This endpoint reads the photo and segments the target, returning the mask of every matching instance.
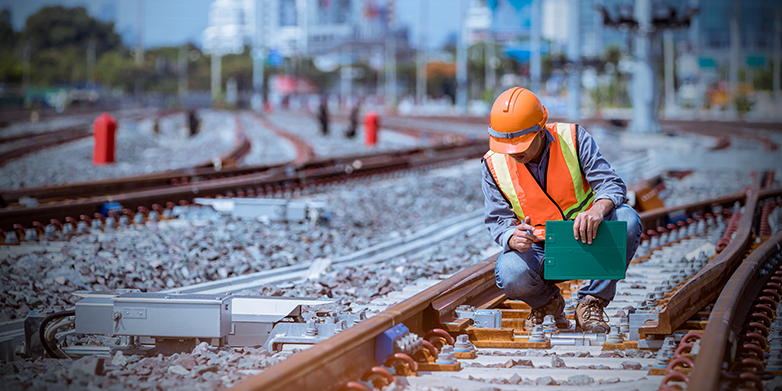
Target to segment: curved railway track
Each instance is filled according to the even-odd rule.
[[[756,378],[768,379],[770,375],[762,362],[765,340],[759,341],[757,330],[766,330],[771,326],[750,322],[744,326],[744,336],[739,331],[745,319],[766,319],[757,312],[776,311],[782,277],[779,267],[781,233],[769,239],[754,236],[760,223],[760,204],[772,205],[782,193],[781,189],[750,192],[747,196],[729,197],[641,214],[645,227],[655,226],[665,216],[678,215],[683,212],[699,218],[676,225],[659,226],[657,231],[667,236],[676,231],[688,236],[689,227],[740,202],[745,213],[735,210],[733,222],[740,221],[732,241],[699,271],[684,280],[662,301],[653,300],[659,309],[660,322],[648,322],[639,329],[642,339],[634,344],[635,349],[642,342],[662,342],[663,336],[674,336],[670,343],[682,340],[684,348],[671,353],[668,368],[659,369],[656,382],[662,390],[677,381],[693,390],[721,390],[720,382],[739,382],[745,387],[757,385]],[[467,333],[475,346],[501,346],[488,344],[476,329],[468,327],[473,321],[458,318],[455,312],[459,306],[469,305],[479,309],[501,308],[504,327],[513,328],[510,317],[525,305],[507,299],[496,287],[494,279],[494,255],[344,331],[276,365],[273,370],[268,370],[237,385],[235,390],[309,390],[368,389],[396,379],[389,372],[415,371],[416,365],[392,359],[385,363],[376,361],[376,345],[378,336],[402,323],[412,332],[429,340],[436,346],[452,344],[455,336]],[[432,376],[441,372],[431,372],[433,360],[428,353],[415,356],[422,369],[426,364],[430,370],[421,370],[417,376]],[[657,240],[657,248],[641,259],[640,266],[675,244],[671,243],[661,246]],[[503,346],[513,347],[513,340],[523,340],[528,330],[522,332],[518,327]],[[732,368],[744,369],[742,373],[731,372],[721,376],[725,361]],[[700,353],[696,353],[688,342],[702,338]],[[757,311],[744,317],[754,299]],[[407,384],[420,382],[414,377],[401,382]],[[756,248],[751,247],[756,240],[767,242]],[[690,377],[682,373],[690,370],[688,362],[694,369]],[[445,376],[441,374],[441,385],[449,384]],[[711,312],[708,323],[700,319]],[[495,335],[487,340],[503,340]],[[739,341],[739,356],[734,356]],[[728,238],[733,224],[728,224]],[[695,330],[695,337],[685,335]],[[747,261],[740,262],[749,251]],[[555,333],[549,336],[552,341],[557,337]]]
[[[13,229],[20,238],[25,234],[25,227],[36,228],[40,237],[46,228],[38,222],[47,222],[59,227],[59,222],[51,219],[62,219],[76,226],[76,216],[87,224],[94,218],[102,219],[107,216],[96,215],[103,204],[114,202],[121,204],[125,214],[133,216],[136,209],[146,215],[153,210],[159,214],[176,204],[187,204],[195,197],[249,196],[281,194],[323,184],[395,171],[423,168],[446,162],[479,157],[485,152],[484,144],[470,143],[465,145],[433,147],[371,155],[360,155],[318,160],[300,166],[284,165],[252,169],[240,169],[235,172],[225,172],[216,179],[172,184],[169,178],[145,178],[146,183],[168,185],[110,195],[93,196],[86,199],[54,201],[29,207],[11,207],[0,209],[0,226],[9,230]],[[126,187],[113,181],[117,186]]]
[[[23,141],[25,143],[0,153],[0,165],[3,165],[10,161],[31,153],[47,148],[78,140],[92,136],[93,133],[90,125],[77,125],[61,129],[47,132],[30,135],[22,135],[4,138],[0,142],[1,143],[9,143]],[[149,118],[149,114],[138,114],[136,115],[123,116],[119,119],[125,119],[136,120]],[[176,111],[168,110],[153,115],[157,118],[173,114]]]
[[[28,229],[36,229],[38,238],[45,233],[46,225],[52,225],[60,231],[65,221],[75,229],[80,220],[90,225],[93,218],[103,220],[107,217],[98,213],[101,206],[115,201],[123,206],[123,213],[132,218],[139,213],[146,217],[151,210],[159,215],[176,204],[187,204],[195,197],[248,197],[277,194],[303,189],[309,186],[392,171],[412,169],[468,158],[480,157],[485,151],[483,143],[463,141],[456,143],[381,153],[352,155],[335,158],[317,158],[307,142],[280,128],[261,116],[254,113],[255,118],[267,128],[291,142],[296,147],[297,155],[293,162],[281,164],[249,167],[236,167],[236,163],[252,148],[246,136],[239,132],[236,147],[224,157],[219,171],[205,164],[196,168],[96,182],[13,190],[2,194],[4,201],[12,206],[0,210],[0,230],[13,231],[18,238],[23,238]],[[25,207],[16,204],[22,196],[35,198],[38,205]],[[238,130],[242,128],[237,117]]]

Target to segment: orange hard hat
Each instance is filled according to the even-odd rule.
[[[491,151],[503,154],[513,154],[523,152],[527,150],[537,134],[545,128],[548,114],[546,109],[535,94],[528,90],[520,87],[514,87],[503,92],[494,102],[490,115],[488,132],[490,136],[489,146]]]

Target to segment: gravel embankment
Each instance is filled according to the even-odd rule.
[[[139,288],[145,290],[157,290],[250,273],[261,270],[347,254],[414,231],[459,214],[481,208],[483,204],[478,161],[474,160],[454,167],[407,175],[400,178],[353,183],[331,189],[317,198],[327,202],[333,216],[330,228],[268,223],[220,218],[216,221],[192,222],[180,220],[74,237],[46,245],[25,245],[1,249],[0,282],[4,288],[0,308],[0,319],[7,320],[25,316],[29,310],[72,304],[74,299],[68,293],[78,289],[111,290],[119,288]]]
[[[12,161],[0,168],[0,189],[13,189],[28,187],[61,184],[130,176],[191,167],[208,162],[227,153],[236,144],[235,125],[232,113],[204,111],[201,115],[202,122],[199,134],[191,138],[186,135],[184,113],[165,117],[160,122],[160,134],[155,134],[152,130],[153,124],[151,120],[139,121],[120,120],[116,136],[116,144],[115,163],[102,166],[92,165],[93,147],[93,140],[89,138],[36,152]]]
[[[73,361],[51,359],[28,362],[0,363],[0,374],[5,385],[11,390],[43,386],[51,389],[82,388],[93,386],[110,390],[166,388],[208,390],[227,388],[248,377],[259,373],[273,364],[286,358],[291,352],[287,351],[273,354],[261,348],[249,348],[211,351],[202,345],[192,351],[167,357],[160,356],[148,358],[136,355],[125,356],[121,354],[106,359],[102,373],[96,374],[97,357],[88,357]],[[281,287],[270,286],[241,293],[281,296],[337,297],[344,298],[340,305],[332,306],[332,310],[340,311],[351,308],[354,312],[373,299],[382,297],[422,278],[443,278],[484,258],[496,248],[487,235],[483,232],[470,236],[462,235],[437,245],[422,255],[397,259],[381,264],[373,264],[328,271],[320,278],[294,288],[289,285]]]

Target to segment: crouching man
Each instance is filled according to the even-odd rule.
[[[494,101],[489,120],[490,151],[482,159],[482,188],[485,198],[485,223],[493,238],[504,250],[495,264],[496,285],[510,298],[526,302],[532,309],[524,325],[528,329],[543,322],[544,315],[553,315],[558,328],[570,327],[564,313],[565,302],[555,282],[543,279],[543,270],[545,222],[551,220],[574,220],[574,238],[590,244],[595,237],[598,225],[604,220],[627,222],[627,265],[632,259],[639,244],[642,229],[639,215],[629,206],[624,204],[626,197],[626,186],[600,152],[595,140],[579,125],[563,123],[547,124],[548,112],[533,92],[516,86],[504,92]],[[587,333],[606,333],[610,331],[604,308],[614,298],[617,280],[593,280],[578,292],[579,303],[576,310],[576,326]]]

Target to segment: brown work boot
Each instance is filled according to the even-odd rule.
[[[581,303],[580,302],[576,309],[576,326],[586,333],[607,333],[610,331],[610,327],[607,322],[608,315],[605,312],[604,307],[608,301],[595,297],[591,295],[587,295]]]
[[[525,330],[531,330],[536,325],[542,324],[546,315],[553,315],[554,317],[557,328],[570,328],[570,323],[564,313],[565,302],[560,293],[557,293],[549,302],[540,307],[532,309],[525,322]]]

